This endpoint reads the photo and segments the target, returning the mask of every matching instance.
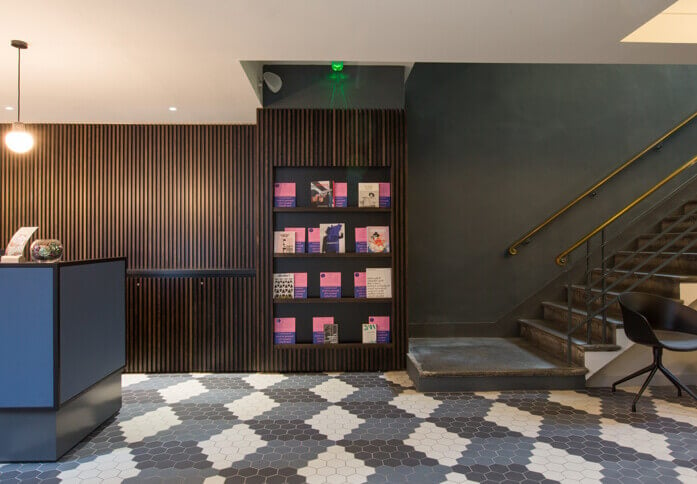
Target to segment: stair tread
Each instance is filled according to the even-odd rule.
[[[697,276],[680,274],[666,273],[659,272],[652,275],[652,277],[661,277],[671,279],[675,279],[681,282],[697,282]],[[648,275],[650,272],[635,271],[620,269],[608,268],[607,271],[609,276],[612,273],[619,273],[623,274],[628,273],[644,276]],[[592,272],[600,272],[603,270],[599,268],[595,268]]]
[[[572,288],[581,290],[585,290],[586,289],[584,285],[578,284],[572,284]],[[613,296],[618,296],[622,292],[608,291],[607,290],[607,294]],[[595,287],[589,289],[593,292],[600,292],[603,290],[600,288]]]
[[[565,310],[568,310],[568,306],[564,303],[557,302],[553,301],[543,301],[542,304],[544,306],[550,306]],[[619,319],[609,316],[607,316],[606,319],[609,324],[616,325],[619,329],[619,327],[623,327],[623,320]],[[575,314],[586,315],[587,313],[585,309],[580,308],[573,306],[572,310]],[[603,315],[597,314],[599,315],[594,316],[594,319],[601,319]]]
[[[617,251],[616,254],[629,255],[652,255],[658,253],[655,251],[632,251],[626,250],[628,251]],[[678,254],[688,256],[697,256],[697,252],[681,252],[683,253],[675,252],[664,251],[657,254],[662,255],[670,256]]]
[[[519,320],[519,322],[532,326],[545,332],[561,339],[566,340],[567,336],[565,332],[560,331],[555,328],[556,324],[550,321],[542,319],[530,319],[524,318]],[[572,344],[578,347],[584,351],[615,351],[620,349],[619,345],[611,344],[589,343],[572,336],[571,339]]]

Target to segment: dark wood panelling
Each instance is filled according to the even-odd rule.
[[[406,208],[405,204],[406,172],[406,145],[404,112],[399,110],[303,110],[267,109],[258,112],[258,141],[261,188],[259,255],[257,278],[257,292],[259,296],[260,340],[263,357],[261,369],[277,371],[354,371],[404,369],[407,346],[406,321]],[[273,271],[272,247],[272,185],[273,167],[313,166],[326,167],[390,167],[392,183],[392,236],[394,266],[392,345],[369,347],[353,346],[291,347],[273,347],[272,275]]]
[[[20,225],[39,225],[39,237],[56,237],[64,243],[66,260],[126,256],[130,269],[178,269],[182,268],[253,269],[256,261],[255,232],[257,209],[255,187],[258,183],[256,163],[256,126],[33,125],[29,126],[36,138],[36,149],[25,155],[14,155],[3,146],[0,151],[0,239],[4,243]],[[254,279],[247,275],[240,278],[128,278],[127,371],[229,371],[254,369],[254,339],[250,334],[256,303]],[[0,126],[0,136],[4,137],[8,125]]]

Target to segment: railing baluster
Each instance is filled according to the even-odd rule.
[[[605,228],[601,232],[601,285],[602,283],[601,292],[602,300],[601,298],[602,316],[602,343],[607,344],[607,308],[605,308],[606,304],[606,270],[605,249],[606,237]]]
[[[572,277],[571,264],[569,264],[567,268],[567,306],[568,310],[567,333],[567,360],[570,367],[572,363],[572,349],[571,330],[573,326],[573,317],[572,294],[572,287],[573,281]]]
[[[590,275],[591,273],[591,241],[590,239],[586,241],[586,260],[585,283],[585,288],[584,295],[586,302],[586,316],[585,314],[587,331],[586,338],[587,343],[591,343],[592,333],[592,325],[591,320],[589,317],[591,313]]]

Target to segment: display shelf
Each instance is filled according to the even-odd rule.
[[[275,344],[274,349],[314,349],[318,350],[335,349],[367,349],[392,348],[394,343],[340,343],[336,344],[326,343],[317,344],[309,343],[300,343],[296,344]]]
[[[331,304],[354,303],[391,303],[393,298],[294,298],[292,299],[274,299],[273,304]]]
[[[281,213],[326,213],[324,212],[339,213],[363,212],[370,213],[387,213],[391,212],[392,208],[362,207],[274,207],[272,212]]]
[[[274,253],[274,258],[362,258],[366,259],[377,258],[391,258],[393,253],[294,253],[290,254],[278,253]]]

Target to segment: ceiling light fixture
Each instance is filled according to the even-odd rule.
[[[177,107],[175,106],[170,106],[168,109],[173,112],[177,111]]]
[[[14,110],[15,109],[11,106],[7,106],[6,105],[5,110],[10,111]]]
[[[280,76],[272,72],[267,71],[263,73],[263,77],[264,81],[269,89],[273,93],[278,93],[283,85],[283,82]]]
[[[16,153],[27,153],[34,145],[34,139],[32,135],[26,131],[24,124],[20,120],[21,106],[20,102],[21,96],[20,84],[21,76],[21,50],[27,49],[28,45],[25,41],[17,40],[11,40],[11,46],[17,48],[18,52],[18,65],[17,88],[17,122],[12,124],[12,130],[5,135],[5,143],[10,150]]]

